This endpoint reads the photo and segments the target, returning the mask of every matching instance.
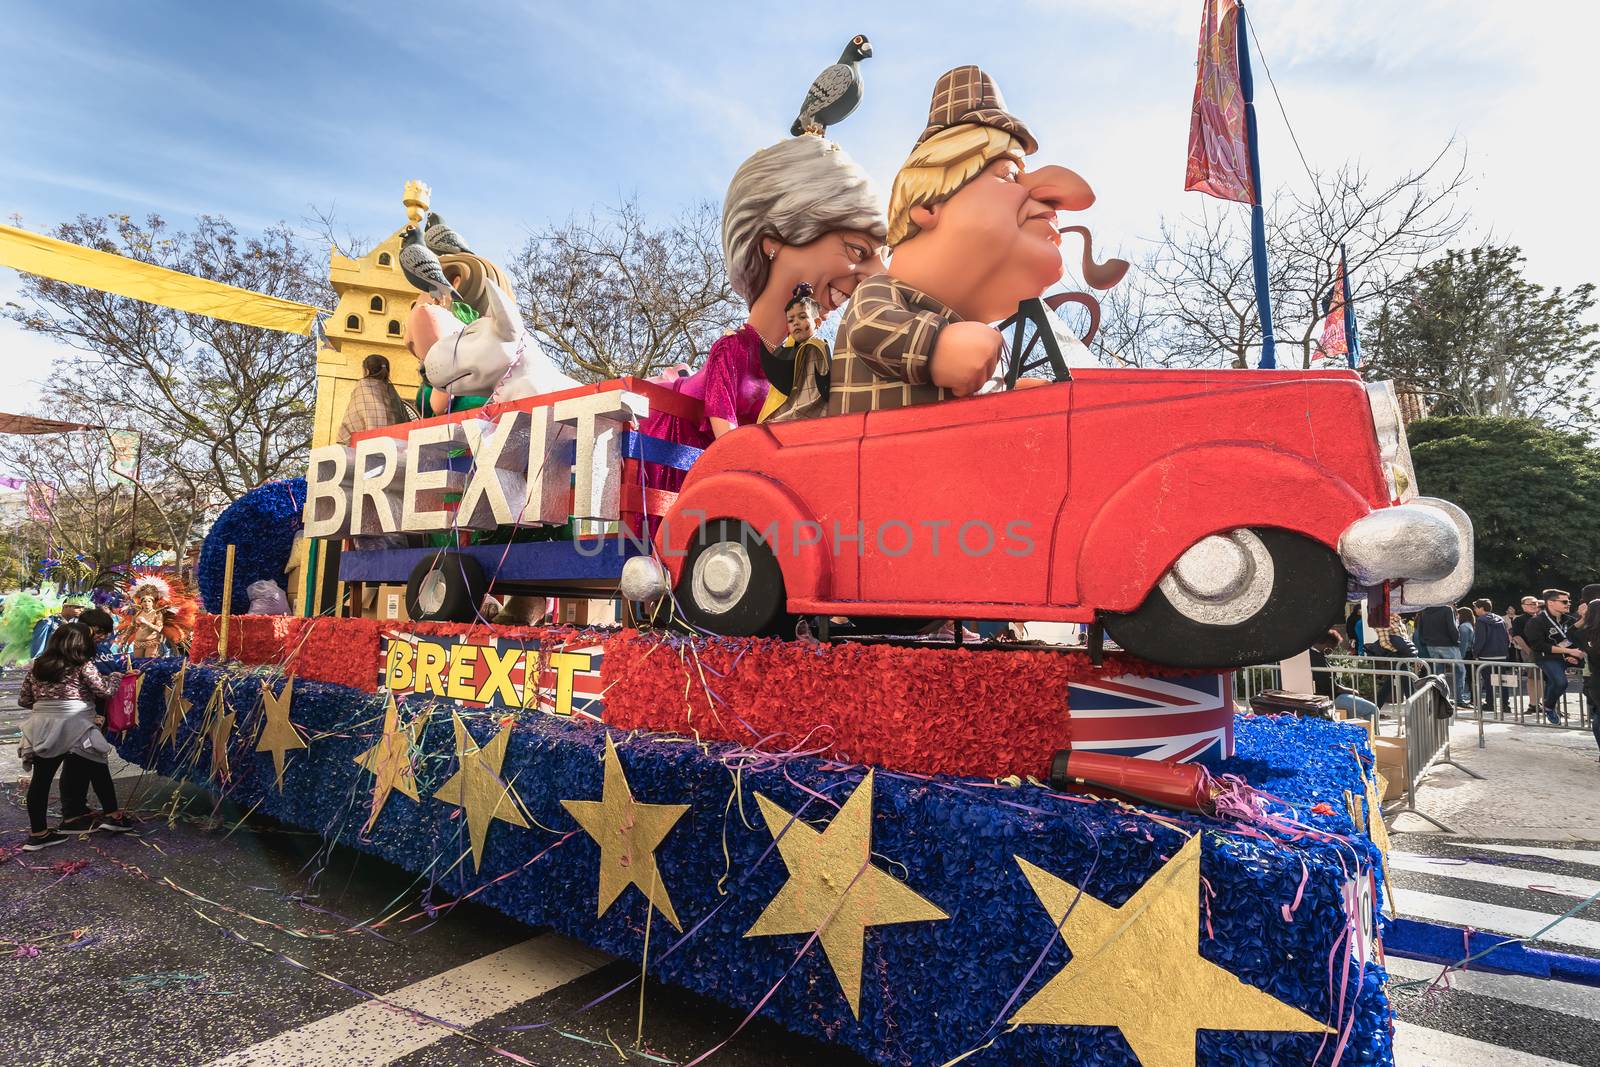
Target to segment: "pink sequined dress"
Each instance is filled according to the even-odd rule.
[[[693,421],[660,411],[650,414],[640,427],[642,433],[673,443],[704,449],[714,441],[709,419],[716,416],[738,426],[755,423],[768,392],[769,384],[761,368],[760,357],[762,342],[755,328],[747,323],[738,330],[719,339],[712,347],[704,365],[694,374],[676,379],[670,387],[681,394],[702,401],[703,413],[699,420]],[[685,473],[652,465],[646,468],[645,481],[647,487],[675,491],[681,486]]]

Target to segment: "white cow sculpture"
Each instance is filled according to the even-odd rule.
[[[423,364],[430,384],[452,395],[489,396],[491,402],[509,401],[574,387],[579,383],[557,370],[533,338],[526,335],[517,309],[503,291],[492,282],[484,285],[483,316],[464,327],[451,315],[447,319],[458,324],[452,331],[442,315],[435,318],[443,327],[440,337],[429,348]]]
[[[452,314],[447,320],[456,327],[440,336],[429,348],[423,365],[430,384],[452,395],[489,396],[491,403],[510,401],[574,387],[579,383],[557,370],[534,340],[525,333],[520,315],[501,288],[491,281],[484,284],[483,316],[462,327]],[[533,625],[554,611],[554,602],[546,598],[511,596],[499,609],[498,622]]]

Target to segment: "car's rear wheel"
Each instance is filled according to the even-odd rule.
[[[479,560],[469,555],[452,552],[442,552],[424,558],[415,567],[407,583],[406,603],[409,619],[420,621],[469,622],[476,620],[489,584]]]
[[[677,602],[690,625],[728,636],[754,636],[792,632],[793,620],[786,611],[786,597],[781,569],[770,547],[745,523],[735,520],[716,520],[703,526],[685,558],[677,589]]]
[[[1336,553],[1313,540],[1281,529],[1240,529],[1202,539],[1181,556],[1139,607],[1128,614],[1106,613],[1102,620],[1110,637],[1126,651],[1150,661],[1174,666],[1228,668],[1275,661],[1300,653],[1341,616],[1348,584],[1346,572]]]

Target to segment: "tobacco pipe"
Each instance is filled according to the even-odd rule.
[[[1093,259],[1092,238],[1088,228],[1082,225],[1074,225],[1058,228],[1060,234],[1076,233],[1083,238],[1082,274],[1086,284],[1098,290],[1106,290],[1118,284],[1125,276],[1131,265],[1128,261],[1117,258],[1110,259],[1101,264]]]

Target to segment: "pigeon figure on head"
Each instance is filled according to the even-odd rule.
[[[458,254],[473,254],[459,234],[446,224],[440,215],[434,213],[429,215],[425,235],[425,242],[428,248],[439,255]]]
[[[448,296],[454,300],[462,299],[446,276],[437,254],[425,244],[423,231],[418,224],[407,228],[403,238],[399,260],[403,275],[409,283],[420,291],[442,298]]]
[[[859,61],[872,57],[871,44],[864,35],[856,35],[845,47],[838,61],[820,73],[811,86],[790,132],[795,137],[807,132],[823,135],[827,127],[837,124],[853,112],[860,102],[863,87],[859,67]]]

